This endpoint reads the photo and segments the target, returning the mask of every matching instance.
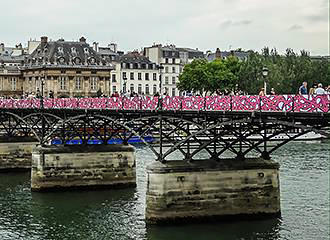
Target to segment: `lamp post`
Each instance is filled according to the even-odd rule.
[[[161,97],[162,95],[162,72],[164,68],[164,66],[160,64],[158,67],[159,71],[159,82],[160,80],[159,85],[160,90],[159,91]]]
[[[126,87],[127,81],[127,77],[123,77],[123,94],[126,94]]]
[[[268,75],[269,71],[267,67],[263,67],[262,72],[263,77],[264,81],[264,92],[266,96],[267,94],[267,84],[266,79]]]

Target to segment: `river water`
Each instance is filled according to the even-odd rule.
[[[147,226],[144,219],[146,183],[145,172],[146,165],[152,162],[154,158],[150,150],[142,147],[137,149],[137,189],[44,193],[30,193],[30,177],[29,173],[0,174],[0,240],[15,239],[33,240],[56,239],[80,240],[85,239],[101,240],[106,239],[131,239],[172,240],[220,239],[229,240],[233,239],[246,240],[254,239],[281,240],[287,239],[312,240],[326,240],[330,238],[329,228],[330,224],[329,215],[329,175],[330,143],[292,143],[283,147],[274,154],[272,158],[280,163],[281,199],[282,217],[273,219],[264,220],[225,222],[206,224],[191,224],[168,226]]]

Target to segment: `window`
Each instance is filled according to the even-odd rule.
[[[138,84],[138,94],[142,94],[142,84]]]
[[[112,86],[112,93],[114,93],[118,90],[116,90],[116,86]]]
[[[66,90],[66,77],[65,76],[61,76],[59,77],[60,85],[60,90]]]
[[[157,92],[157,85],[155,83],[153,86],[153,94],[156,94]]]
[[[165,73],[168,73],[169,71],[168,66],[166,66],[165,69]]]
[[[145,94],[148,95],[150,94],[149,89],[149,84],[146,84],[145,87]]]
[[[134,72],[131,72],[130,75],[130,80],[134,80]]]
[[[172,61],[173,64],[175,64],[175,58],[173,58]]]
[[[156,81],[157,79],[157,73],[153,73],[153,80]]]
[[[168,76],[165,76],[165,84],[169,84],[169,80]]]
[[[77,90],[81,90],[81,86],[82,80],[81,82],[81,77],[76,77],[75,85],[75,89]]]
[[[149,73],[145,73],[145,80],[149,80]]]
[[[116,74],[112,74],[112,81],[113,83],[116,82]]]
[[[176,77],[172,77],[172,84],[176,84]]]
[[[179,69],[179,73],[182,73],[182,66],[180,66]]]
[[[135,90],[134,89],[134,84],[130,84],[130,91],[132,94]]]
[[[167,57],[166,59],[165,57],[165,63],[168,63],[169,62]]]
[[[11,89],[12,91],[16,91],[16,78],[11,78]]]
[[[126,72],[123,72],[123,79],[127,79]]]
[[[138,73],[138,80],[142,80],[142,74],[140,73]]]
[[[176,71],[175,67],[172,67],[172,73],[175,73]]]
[[[91,77],[90,82],[90,89],[92,90],[96,90],[97,86],[97,82],[98,78],[96,77]]]
[[[175,88],[172,88],[172,97],[175,96],[176,93]]]

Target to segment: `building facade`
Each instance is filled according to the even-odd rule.
[[[23,76],[23,91],[27,94],[35,94],[43,88],[43,94],[46,96],[51,95],[55,97],[91,97],[111,94],[111,71],[115,68],[112,64],[104,60],[86,43],[86,39],[82,37],[78,42],[60,40],[56,41],[48,41],[48,37],[42,37],[39,45],[26,60],[22,70]]]
[[[170,96],[176,96],[180,95],[180,93],[176,86],[179,76],[181,73],[185,64],[187,64],[198,58],[204,58],[204,53],[201,51],[189,48],[178,48],[173,45],[163,46],[160,44],[144,48],[144,54],[150,61],[154,62],[158,65],[163,65],[162,76],[162,87],[161,92]]]
[[[116,65],[115,73],[118,80],[121,92],[126,93],[136,93],[139,95],[144,95],[149,96],[154,95],[159,92],[159,88],[160,84],[159,79],[159,70],[157,64],[151,61],[146,57],[136,51],[134,51],[120,56],[119,61]]]
[[[21,70],[16,66],[6,66],[2,65],[1,67],[0,65],[0,97],[18,97],[22,96],[23,90],[23,79]]]

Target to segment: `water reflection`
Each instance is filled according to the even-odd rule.
[[[187,239],[191,240],[202,239],[223,239],[227,240],[236,239],[268,239],[272,240],[301,239],[329,239],[329,175],[330,143],[324,144],[316,144],[294,143],[286,146],[275,153],[274,159],[280,163],[281,169],[280,173],[282,218],[256,221],[223,222],[207,224],[196,224],[165,226],[146,226],[145,219],[145,201],[146,183],[145,170],[147,165],[154,161],[154,155],[146,148],[137,148],[137,188],[121,190],[84,191],[41,193],[30,193],[30,175],[26,173],[10,174],[0,174],[0,240],[19,239],[37,240],[50,239],[66,239],[70,240],[81,239],[116,239],[120,240],[133,239],[166,240]]]

